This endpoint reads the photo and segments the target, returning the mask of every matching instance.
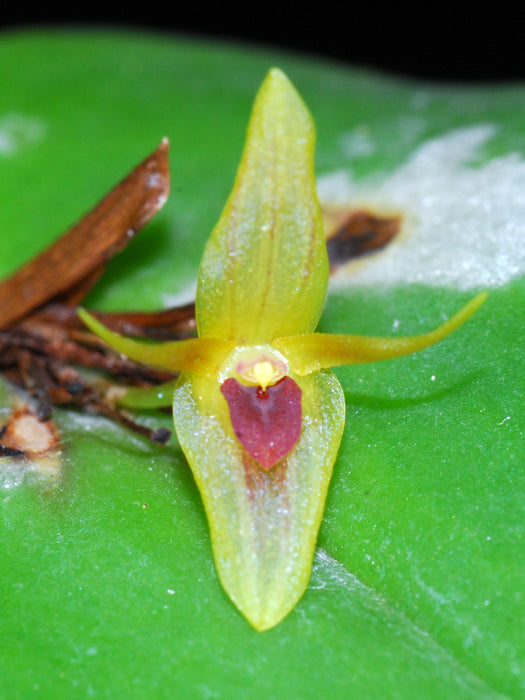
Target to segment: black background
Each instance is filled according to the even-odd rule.
[[[120,6],[116,10],[109,2],[99,9],[92,4],[87,7],[69,7],[54,11],[47,5],[45,9],[10,6],[0,13],[0,30],[52,26],[113,27],[182,34],[199,37],[229,40],[304,53],[349,64],[374,68],[396,74],[435,81],[458,82],[496,82],[525,81],[525,20],[518,11],[508,12],[505,5],[485,7],[476,4],[470,10],[459,4],[451,7],[431,5],[414,5],[412,10],[376,4],[356,8],[351,4],[318,3],[308,11],[304,5],[249,3],[230,11],[229,5],[217,3],[211,6],[196,2],[187,6],[172,1],[162,9],[152,1],[148,5]]]

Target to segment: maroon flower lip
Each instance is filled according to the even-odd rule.
[[[226,379],[221,386],[221,391],[227,402],[233,429],[238,440],[245,449],[263,469],[269,470],[288,455],[298,442],[300,436],[302,423],[301,390],[295,381],[286,375],[279,381],[263,390],[260,386],[245,386],[233,378]]]

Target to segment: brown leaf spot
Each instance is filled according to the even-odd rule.
[[[361,257],[382,249],[390,243],[399,233],[401,229],[402,217],[398,215],[386,215],[378,214],[362,209],[357,210],[345,210],[325,212],[324,216],[327,239],[327,250],[332,271],[356,258]]]
[[[0,440],[4,447],[28,458],[33,458],[42,456],[57,448],[59,443],[58,435],[52,422],[48,420],[41,421],[36,414],[27,406],[15,408],[3,430]]]

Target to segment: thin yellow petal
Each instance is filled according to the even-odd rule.
[[[113,349],[135,361],[167,369],[178,372],[188,370],[203,375],[213,377],[221,365],[224,359],[233,347],[233,343],[215,338],[195,338],[186,340],[157,343],[153,343],[135,340],[113,332],[108,329],[84,309],[79,309],[78,314],[87,327]]]
[[[315,133],[311,117],[293,86],[281,71],[274,69],[269,72],[257,96],[249,127],[246,145],[233,190],[220,219],[206,247],[199,274],[196,303],[197,323],[200,337],[224,337],[242,344],[269,342],[275,337],[314,331],[322,310],[328,278],[328,263],[314,176],[314,155]]]
[[[323,512],[326,495],[344,424],[344,398],[339,382],[330,371],[296,379],[302,391],[303,428],[299,441],[289,456],[266,473],[244,451],[233,432],[226,401],[220,391],[219,383],[187,373],[181,375],[174,396],[174,420],[178,438],[190,464],[204,503],[210,527],[216,568],[224,588],[240,611],[257,630],[266,630],[274,626],[293,609],[308,584],[317,535]]]
[[[463,324],[484,302],[488,295],[484,292],[476,296],[451,318],[436,329],[426,334],[411,337],[389,338],[313,333],[300,336],[280,338],[274,341],[273,345],[287,357],[291,369],[300,375],[306,375],[319,369],[341,365],[372,362],[407,355],[439,342]]]

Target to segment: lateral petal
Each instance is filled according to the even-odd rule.
[[[187,370],[210,377],[214,376],[228,353],[233,347],[233,343],[217,338],[193,338],[185,340],[156,343],[140,341],[123,336],[110,330],[84,309],[78,309],[78,315],[87,327],[113,349],[135,361],[167,369],[178,372]]]
[[[262,470],[236,439],[231,423],[227,403],[221,392],[219,383],[188,373],[181,375],[174,394],[174,420],[178,438],[190,464],[204,503],[210,527],[216,567],[223,586],[235,605],[257,630],[269,629],[278,623],[295,605],[308,584],[315,545],[327,491],[344,424],[344,398],[339,382],[330,371],[296,379],[302,391],[303,426],[299,442],[289,455],[269,471]]]
[[[412,337],[390,338],[314,333],[281,338],[274,340],[273,345],[286,356],[291,370],[303,376],[324,368],[347,364],[365,363],[394,358],[413,353],[438,342],[461,326],[484,302],[488,295],[485,291],[472,299],[458,312],[439,327],[428,333]]]
[[[254,106],[245,148],[232,193],[205,249],[199,273],[196,302],[196,317],[200,336],[224,337],[242,344],[269,342],[275,337],[314,331],[322,311],[328,280],[328,261],[314,177],[314,154],[315,130],[310,114],[290,82],[280,70],[272,69],[259,90]]]

